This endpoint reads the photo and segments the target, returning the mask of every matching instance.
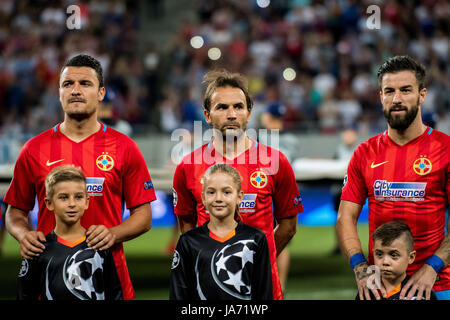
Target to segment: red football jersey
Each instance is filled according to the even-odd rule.
[[[37,230],[47,234],[53,230],[55,226],[54,213],[46,208],[44,200],[46,194],[45,189],[45,179],[48,173],[56,166],[72,164],[82,169],[87,178],[87,191],[90,198],[89,208],[85,212],[81,220],[82,227],[87,228],[92,225],[104,225],[109,228],[120,224],[122,220],[123,202],[130,208],[152,201],[156,199],[155,193],[145,161],[136,143],[127,136],[108,127],[102,123],[100,130],[78,143],[71,140],[60,132],[58,125],[29,140],[24,146],[16,162],[12,181],[3,201],[10,205],[26,211],[32,210],[37,196],[39,207]],[[117,244],[112,249],[114,258],[123,289],[124,299],[130,299],[135,296],[133,287],[129,276],[122,244]]]
[[[252,140],[252,146],[233,160],[227,159],[212,147],[212,143],[206,144],[184,157],[176,169],[173,180],[174,196],[174,210],[177,215],[197,214],[198,227],[209,221],[209,214],[206,210],[201,198],[203,175],[208,168],[216,163],[226,163],[238,170],[241,176],[241,187],[244,192],[244,196],[240,206],[240,215],[243,223],[257,228],[263,231],[266,235],[268,242],[272,267],[272,274],[274,299],[283,299],[277,270],[274,234],[274,223],[273,218],[286,218],[304,212],[294,173],[291,166],[285,156],[277,150]]]
[[[358,146],[354,153],[347,170],[347,181],[343,188],[341,199],[363,205],[367,196],[369,200],[369,263],[373,264],[373,252],[372,233],[378,226],[393,220],[402,220],[410,227],[415,242],[416,258],[413,264],[409,266],[407,273],[411,274],[418,270],[429,257],[438,249],[445,235],[445,212],[447,204],[450,203],[450,164],[450,136],[428,127],[422,135],[402,146],[398,145],[388,136],[387,131],[372,138]],[[450,266],[441,270],[433,290],[438,291],[450,289]]]

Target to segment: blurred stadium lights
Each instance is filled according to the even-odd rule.
[[[261,8],[265,8],[269,6],[270,4],[270,0],[256,0],[256,4]]]
[[[208,55],[209,59],[213,60],[217,60],[220,59],[221,55],[221,51],[220,49],[216,47],[213,47],[208,50]]]
[[[289,68],[284,69],[283,74],[283,78],[287,81],[293,81],[296,77],[296,72],[293,68],[287,67]]]
[[[203,37],[199,36],[193,36],[190,40],[190,42],[191,46],[195,49],[199,49],[204,46],[204,41]]]

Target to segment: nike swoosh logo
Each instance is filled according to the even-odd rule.
[[[375,162],[372,162],[371,167],[372,169],[382,165],[390,161],[386,161],[376,164],[373,163]]]
[[[49,166],[50,166],[59,162],[63,161],[65,159],[59,159],[61,160],[52,161],[54,162],[49,162],[49,160],[47,160],[46,165]]]

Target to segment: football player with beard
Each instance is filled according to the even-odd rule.
[[[438,299],[450,300],[450,236],[446,229],[446,209],[450,201],[450,137],[424,124],[421,115],[421,105],[425,100],[427,93],[425,85],[425,68],[415,60],[407,56],[396,56],[387,60],[378,70],[379,94],[388,127],[386,131],[360,144],[353,154],[348,167],[341,198],[337,222],[337,232],[341,248],[346,255],[355,274],[360,299],[370,299],[370,291],[378,300],[381,296],[376,289],[366,287],[370,274],[366,272],[369,264],[373,264],[373,247],[372,232],[381,225],[392,220],[402,220],[410,227],[415,243],[416,258],[406,271],[410,277],[400,292],[400,298],[410,299],[415,295],[419,301],[423,297],[430,299],[431,289],[435,291]],[[364,257],[357,229],[357,221],[367,197],[369,201],[369,263]],[[381,292],[384,297],[387,291],[382,286]]]

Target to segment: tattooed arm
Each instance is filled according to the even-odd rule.
[[[342,200],[340,204],[337,220],[336,227],[339,242],[342,252],[344,252],[349,260],[354,254],[363,253],[359,236],[357,230],[357,223],[362,207],[361,205],[351,202]],[[358,288],[359,296],[360,300],[370,300],[370,290],[378,301],[380,299],[380,295],[377,289],[369,289],[367,286],[367,282],[370,275],[367,271],[369,264],[365,261],[354,266],[355,277]],[[382,294],[385,295],[385,289],[380,287]]]

